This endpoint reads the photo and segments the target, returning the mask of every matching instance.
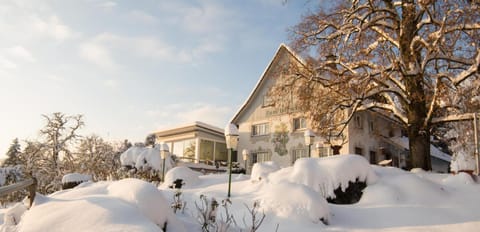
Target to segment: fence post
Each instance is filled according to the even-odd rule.
[[[27,188],[29,192],[30,206],[31,207],[34,201],[36,195],[37,183],[37,179],[33,177],[32,180],[33,178],[33,183],[29,186]]]

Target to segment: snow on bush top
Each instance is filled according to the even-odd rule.
[[[35,206],[25,212],[18,227],[18,231],[70,231],[74,232],[79,231],[160,231],[166,221],[169,231],[186,231],[184,227],[176,218],[163,194],[152,184],[136,179],[125,179],[120,181],[110,182],[101,182],[80,186],[74,189],[59,192],[49,197],[39,197],[40,202],[35,198]]]
[[[129,165],[130,166],[135,166],[136,161],[139,154],[140,154],[145,150],[148,148],[141,146],[133,146],[129,148],[124,152],[120,155],[120,160],[122,165],[125,166]]]
[[[194,186],[199,183],[200,179],[199,178],[200,175],[204,175],[202,173],[194,171],[187,167],[181,166],[172,169],[168,171],[165,175],[165,179],[164,183],[168,184],[166,185],[171,185],[177,179],[182,179],[185,184],[185,187],[190,187]]]
[[[151,168],[157,171],[161,171],[163,166],[163,161],[161,158],[159,145],[152,148],[139,146],[135,146],[131,147],[124,152],[120,156],[120,160],[123,166],[130,166],[134,167],[138,169],[146,169]],[[173,167],[172,161],[170,155],[168,155],[165,161],[165,169],[167,170]]]
[[[87,175],[76,173],[71,173],[63,176],[62,181],[63,184],[68,183],[82,182],[91,181],[92,179],[91,175]]]
[[[463,150],[458,150],[454,155],[450,164],[451,171],[456,172],[470,170],[475,170],[476,166],[475,165],[475,161],[476,163],[474,156],[472,155],[467,154],[465,150],[461,149]]]
[[[305,185],[320,193],[326,198],[330,197],[335,198],[334,190],[339,187],[344,191],[348,187],[349,182],[364,181],[369,185],[375,183],[377,179],[377,177],[367,160],[363,156],[355,155],[338,155],[334,156],[321,158],[302,158],[297,160],[290,172],[281,172],[269,174],[269,180],[274,183],[279,183],[283,181],[287,181]]]
[[[267,162],[255,163],[252,168],[251,175],[251,179],[254,180],[259,180],[264,179],[271,173],[276,171],[280,169],[280,168],[275,162],[271,161]]]

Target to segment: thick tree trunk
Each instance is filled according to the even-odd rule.
[[[400,40],[400,54],[403,62],[402,69],[405,81],[405,85],[410,103],[406,106],[408,122],[407,129],[409,139],[410,159],[409,166],[412,168],[421,168],[425,170],[431,170],[430,151],[430,135],[428,125],[424,123],[427,116],[427,111],[426,100],[423,83],[423,74],[419,69],[419,61],[420,55],[411,45],[416,33],[416,28],[417,22],[415,4],[413,0],[404,0],[402,3],[402,14]]]

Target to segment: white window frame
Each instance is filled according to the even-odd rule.
[[[259,136],[269,135],[270,133],[270,127],[269,123],[259,123],[261,124],[256,124],[252,125],[251,135],[252,137]]]
[[[305,117],[296,117],[298,118],[293,118],[293,128],[294,132],[296,130],[300,130],[307,129],[307,122]]]

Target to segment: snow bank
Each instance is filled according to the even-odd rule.
[[[27,206],[21,203],[16,203],[15,205],[7,210],[4,215],[4,225],[8,227],[15,226],[21,221],[21,217],[27,210]]]
[[[291,172],[284,172],[274,173],[269,176],[269,180],[274,183],[279,183],[286,180],[290,182],[304,185],[318,192],[325,198],[335,198],[334,190],[340,187],[344,191],[348,187],[349,182],[364,181],[369,185],[376,183],[377,177],[368,161],[363,156],[355,155],[338,155],[334,156],[321,158],[303,158],[296,161]]]
[[[470,185],[475,184],[475,182],[473,178],[468,174],[463,172],[459,172],[458,174],[453,175],[449,175],[444,179],[443,180],[444,183],[451,186],[455,186]]]
[[[102,182],[82,185],[74,189],[59,192],[49,197],[41,197],[39,203],[36,199],[33,207],[23,215],[18,231],[132,231],[160,231],[166,221],[168,228],[172,231],[186,231],[173,214],[168,203],[161,192],[156,187],[149,183],[136,179],[126,179],[114,182]]]
[[[254,180],[259,180],[267,178],[268,175],[280,169],[280,167],[274,162],[272,161],[268,161],[270,162],[255,163],[252,168],[251,175],[251,179]]]
[[[329,210],[327,201],[323,198],[319,197],[318,193],[307,187],[299,184],[284,182],[274,184],[268,184],[263,186],[259,199],[260,205],[266,214],[273,214],[281,218],[297,221],[303,221],[307,220],[316,223],[321,221],[328,222],[329,218]]]
[[[91,181],[92,179],[91,175],[87,175],[76,173],[71,173],[63,176],[62,180],[62,184],[68,183],[83,182]]]
[[[382,177],[382,181],[377,184],[369,186],[365,189],[359,204],[383,204],[387,205],[410,204],[437,204],[444,201],[450,196],[444,187],[423,176],[432,175],[420,169],[412,170],[414,172],[409,172],[394,168],[388,168],[376,167],[375,171]]]
[[[187,188],[197,185],[200,181],[200,180],[199,176],[203,174],[202,173],[194,171],[187,167],[175,167],[167,172],[165,175],[165,179],[164,183],[168,184],[166,185],[171,185],[177,179],[182,179],[185,184],[182,188],[186,187]]]

